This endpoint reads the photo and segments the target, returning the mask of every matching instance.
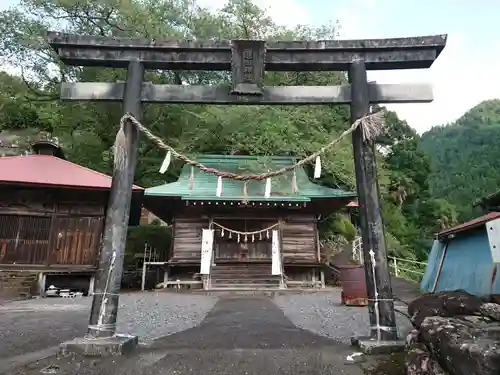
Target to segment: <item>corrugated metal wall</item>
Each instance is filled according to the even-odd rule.
[[[423,277],[420,286],[421,291],[426,292],[431,292],[433,288],[435,281],[439,265],[442,255],[444,248],[444,244],[436,239],[433,243],[433,245],[428,257],[428,263]]]
[[[438,280],[436,292],[445,291],[451,291],[461,289],[475,295],[482,296],[492,294],[500,294],[500,274],[495,275],[495,265],[493,264],[487,234],[485,230],[480,230],[460,235],[448,242],[446,253],[441,272]],[[431,291],[436,275],[443,248],[443,244],[435,244],[429,257],[429,262],[421,287],[423,291]]]

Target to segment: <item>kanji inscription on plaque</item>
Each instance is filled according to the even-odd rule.
[[[233,81],[232,94],[239,95],[262,95],[262,84],[265,62],[265,42],[253,40],[232,41],[232,79]]]

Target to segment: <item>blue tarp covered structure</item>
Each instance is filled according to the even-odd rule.
[[[500,217],[500,213],[495,212],[476,219],[472,221],[447,230],[440,233],[434,242],[428,260],[428,264],[420,286],[422,292],[435,292],[459,290],[464,290],[472,294],[479,296],[494,294],[500,294],[500,271],[493,262],[485,223],[489,221]],[[439,268],[443,258],[441,270]]]

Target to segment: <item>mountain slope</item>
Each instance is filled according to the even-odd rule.
[[[431,163],[430,187],[432,195],[436,197],[446,198],[449,202],[455,205],[462,219],[467,219],[475,215],[477,210],[472,207],[474,202],[479,198],[498,190],[500,186],[500,100],[496,99],[482,102],[470,110],[455,122],[444,126],[435,127],[422,135],[420,144],[423,151],[429,156]]]

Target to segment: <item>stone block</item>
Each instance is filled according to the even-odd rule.
[[[84,337],[80,338],[76,338],[70,341],[62,343],[60,346],[60,355],[79,354],[85,356],[104,357],[125,355],[138,346],[138,340],[137,336],[123,335],[116,334],[115,336],[104,338],[90,338]]]
[[[400,352],[404,351],[405,347],[405,340],[377,340],[372,338],[366,337],[352,337],[351,340],[352,345],[357,346],[361,352],[368,355],[389,354],[396,352]]]

